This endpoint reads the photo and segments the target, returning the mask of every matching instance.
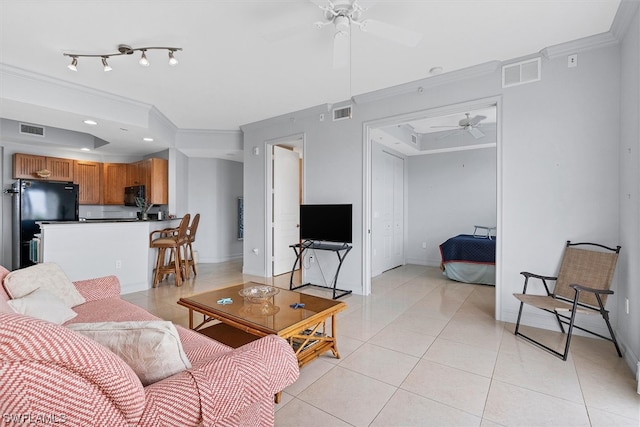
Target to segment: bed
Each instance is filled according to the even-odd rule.
[[[446,276],[451,280],[468,283],[495,285],[495,259],[496,237],[492,234],[496,228],[476,226],[474,234],[461,234],[450,238],[440,245],[441,259],[441,268]]]

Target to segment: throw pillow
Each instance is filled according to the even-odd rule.
[[[51,322],[59,325],[77,316],[77,313],[70,309],[62,300],[45,289],[40,288],[22,297],[10,300],[7,303],[15,312]]]
[[[177,330],[171,321],[131,321],[124,322],[75,323],[67,325],[68,328],[96,341],[109,349],[124,360],[138,376],[143,385],[148,385],[192,367],[185,354]]]
[[[69,308],[85,303],[85,300],[59,266],[54,263],[42,263],[14,271],[6,275],[4,282],[4,286],[8,294],[13,298],[20,298],[31,293],[35,290],[41,288],[45,289],[64,301]]]

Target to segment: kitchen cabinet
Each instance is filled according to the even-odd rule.
[[[142,178],[142,184],[145,185],[146,197],[148,201],[154,204],[168,204],[168,161],[165,159],[155,158],[152,158],[141,161]]]
[[[124,205],[124,189],[127,185],[127,163],[103,163],[102,170],[102,180],[103,186],[102,197],[102,204],[107,205]]]
[[[144,185],[143,168],[143,161],[136,162],[127,164],[127,186]]]
[[[102,180],[103,164],[99,162],[84,161],[74,160],[74,183],[79,184],[79,204],[84,205],[98,205],[102,203]]]
[[[49,157],[19,153],[15,153],[13,157],[13,179],[32,179],[58,181],[73,181],[74,163],[73,159],[68,159],[53,157]]]

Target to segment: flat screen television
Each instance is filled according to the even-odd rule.
[[[348,243],[352,242],[352,204],[304,204],[300,206],[300,239],[304,240]]]

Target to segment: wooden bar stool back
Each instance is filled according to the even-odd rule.
[[[185,273],[183,270],[183,265],[181,253],[181,248],[186,240],[188,226],[190,219],[190,214],[186,214],[182,219],[178,228],[173,228],[154,231],[150,233],[150,248],[157,248],[158,250],[155,270],[153,282],[153,288],[168,275],[174,274],[176,286],[181,286]],[[167,256],[167,250],[169,250],[169,262],[166,262]]]
[[[197,273],[197,269],[194,257],[193,252],[192,244],[195,240],[200,217],[198,212],[194,217],[188,229],[186,243],[184,247],[184,254],[186,277],[189,278],[190,276],[190,270],[193,270],[194,277]]]

